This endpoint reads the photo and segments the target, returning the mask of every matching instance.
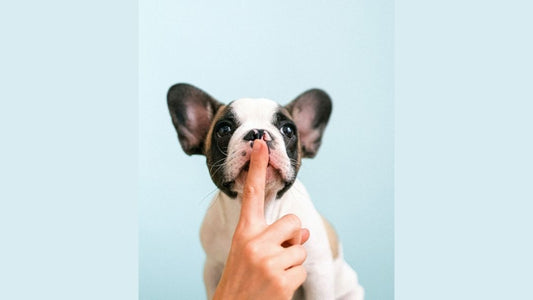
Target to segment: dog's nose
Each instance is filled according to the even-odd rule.
[[[243,138],[244,140],[249,141],[253,141],[257,139],[262,139],[266,141],[270,141],[272,140],[269,132],[265,130],[261,129],[251,129]]]

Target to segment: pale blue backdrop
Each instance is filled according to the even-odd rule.
[[[140,1],[139,12],[140,50],[139,164],[140,292],[140,299],[200,299],[205,297],[202,279],[203,254],[198,237],[200,223],[215,189],[210,179],[202,156],[187,157],[180,148],[166,108],[166,91],[175,82],[189,82],[203,89],[221,101],[227,102],[240,97],[267,97],[285,104],[307,88],[318,87],[325,89],[333,99],[334,109],[321,149],[314,160],[305,160],[299,176],[308,189],[316,206],[335,226],[343,241],[346,259],[357,271],[369,299],[393,299],[394,274],[393,133],[393,2],[386,0],[360,1],[271,1],[262,3],[239,1]]]
[[[385,205],[390,178],[376,162],[378,157],[388,166],[389,142],[381,135],[391,128],[376,126],[390,120],[390,73],[391,3],[368,2],[342,7],[303,8],[303,2],[286,7],[278,3],[279,10],[234,6],[204,12],[180,4],[172,9],[167,3],[141,3],[141,131],[140,266],[142,299],[203,299],[199,267],[203,258],[196,235],[210,185],[199,158],[188,159],[179,150],[164,108],[164,91],[172,81],[190,80],[222,98],[238,97],[250,90],[249,94],[289,97],[312,84],[329,89],[337,106],[321,152],[315,161],[307,161],[301,173],[321,210],[334,221],[349,247],[347,257],[357,267],[371,299],[391,299],[391,273],[389,206]],[[533,299],[533,245],[531,237],[533,203],[532,80],[533,60],[532,1],[515,0],[494,2],[475,0],[431,1],[397,0],[395,5],[395,114],[396,300],[484,299]],[[0,10],[0,83],[0,182],[0,299],[137,299],[137,228],[136,224],[137,158],[137,1],[34,1],[4,1]],[[210,53],[217,64],[205,64],[189,47],[205,46],[216,40]],[[359,154],[344,162],[353,168],[353,182],[342,175],[339,155],[350,151]],[[331,178],[321,186],[311,185],[320,168]],[[325,195],[333,179],[345,181],[332,197]],[[222,43],[224,38],[233,43],[241,37],[250,43],[237,45]],[[320,46],[306,27],[328,43]],[[209,27],[190,26],[194,20],[209,23]],[[251,29],[236,27],[238,16]],[[263,20],[253,24],[242,14],[246,9],[251,19]],[[351,118],[359,126],[343,127],[351,122],[343,118]],[[257,78],[241,75],[235,71],[253,73]],[[338,203],[351,203],[346,212]],[[180,169],[194,172],[189,179]],[[228,25],[236,28],[228,39]],[[260,28],[264,35],[250,34]],[[268,92],[259,81],[270,84]],[[259,43],[263,36],[270,44]],[[256,72],[256,63],[264,73]]]

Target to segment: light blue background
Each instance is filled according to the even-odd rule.
[[[187,157],[181,150],[166,107],[166,92],[171,85],[178,82],[189,82],[203,89],[224,103],[242,97],[265,97],[286,103],[308,88],[319,87],[325,89],[334,101],[333,113],[318,155],[314,160],[305,160],[299,176],[308,189],[316,206],[335,226],[343,242],[346,260],[356,269],[369,299],[393,299],[393,63],[393,1],[348,1],[342,2],[300,1],[249,2],[243,1],[140,1],[140,207],[140,298],[145,299],[199,299],[205,297],[202,276],[204,254],[199,241],[198,233],[201,221],[216,188],[209,178],[204,156]]]
[[[0,300],[39,299],[91,300],[100,299],[136,299],[138,286],[137,183],[138,103],[137,80],[137,5],[128,1],[100,1],[80,2],[51,0],[47,1],[2,2],[0,8]]]
[[[395,290],[397,300],[428,299],[533,299],[533,223],[533,42],[531,13],[533,9],[532,1],[452,1],[398,1],[395,10],[395,212],[396,251]]]

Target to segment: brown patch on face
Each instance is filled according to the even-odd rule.
[[[299,135],[301,135],[300,134],[298,130],[297,148],[298,155],[297,156],[297,164],[295,172],[296,170],[296,173],[301,165],[301,159],[303,156],[303,152]],[[290,120],[294,122],[294,119],[286,107],[280,107],[279,112],[289,119]],[[299,130],[298,128],[296,129]]]
[[[216,113],[210,126],[205,140],[203,152],[203,153],[206,157],[208,154],[207,150],[211,148],[211,144],[213,131],[217,120],[219,120],[225,113],[229,106],[225,105],[221,105],[223,106],[220,106]]]
[[[279,129],[282,135],[285,148],[286,154],[290,160],[290,164],[294,172],[293,178],[289,179],[289,181],[285,182],[285,186],[278,192],[277,197],[281,197],[293,184],[297,174],[301,165],[302,151],[300,142],[299,131],[288,109],[284,107],[279,106],[273,117],[273,125]],[[289,130],[287,134],[285,130]]]
[[[339,244],[338,237],[332,225],[322,216],[321,217],[327,234],[330,247],[333,259],[336,259],[339,255]]]
[[[289,111],[284,107],[280,106],[279,108],[279,112],[283,114],[288,118],[292,120],[293,120],[293,119]]]
[[[237,194],[234,188],[235,180],[226,178],[224,170],[228,154],[228,146],[235,129],[239,126],[238,122],[233,114],[231,104],[221,107],[216,113],[207,135],[204,152],[208,169],[212,180],[218,188],[232,198],[236,197]]]

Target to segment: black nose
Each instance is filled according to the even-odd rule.
[[[265,132],[265,130],[261,129],[253,129],[247,133],[243,138],[244,140],[249,141],[253,141],[257,139],[262,139],[263,136]]]

